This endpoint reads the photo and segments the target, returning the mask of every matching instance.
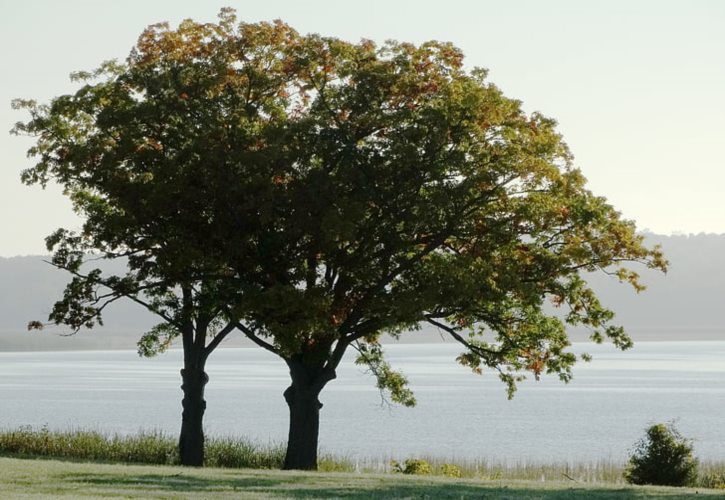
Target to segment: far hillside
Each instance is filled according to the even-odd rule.
[[[590,281],[599,294],[602,302],[617,312],[618,322],[628,328],[635,340],[650,340],[725,339],[725,318],[722,313],[725,303],[725,235],[708,234],[667,236],[650,234],[646,238],[653,244],[661,244],[671,265],[667,276],[645,269],[640,270],[648,290],[637,295],[629,286],[618,284],[615,278],[599,273],[590,276]],[[135,342],[139,335],[155,323],[154,318],[137,305],[129,301],[114,303],[104,316],[105,327],[63,338],[59,333],[69,333],[63,329],[52,329],[42,332],[26,332],[26,326],[29,320],[45,320],[54,302],[60,297],[68,276],[44,262],[48,257],[36,256],[0,258],[0,351],[39,349],[89,349],[135,348]],[[440,337],[429,329],[402,337],[402,341],[435,341]],[[119,273],[123,268],[117,263],[104,266]],[[242,345],[241,340],[232,338],[226,345]],[[574,339],[583,339],[581,332],[575,332]]]
[[[618,322],[631,329],[635,337],[638,332],[649,331],[653,334],[670,331],[678,337],[687,338],[688,334],[709,331],[720,339],[725,340],[725,318],[722,313],[725,303],[725,234],[707,234],[666,236],[649,234],[646,239],[652,244],[660,244],[670,264],[667,275],[646,269],[638,269],[648,290],[638,294],[628,286],[619,285],[615,278],[600,273],[590,276],[590,283],[597,290],[602,301],[616,312]]]

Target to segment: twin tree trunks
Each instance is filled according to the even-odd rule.
[[[318,366],[311,367],[298,360],[286,360],[289,366],[292,383],[284,392],[284,397],[289,407],[290,419],[287,450],[283,469],[311,470],[317,468],[317,461],[319,426],[319,414],[322,407],[318,397],[325,385],[336,377],[334,370],[325,370]],[[179,441],[180,464],[187,466],[204,466],[204,443],[203,418],[206,407],[204,391],[209,378],[204,369],[204,363],[187,362],[181,371],[183,398],[182,424]]]

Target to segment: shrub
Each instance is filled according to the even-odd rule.
[[[624,474],[626,481],[632,484],[644,484],[678,486],[692,485],[695,481],[697,474],[697,462],[692,453],[692,442],[682,437],[673,424],[660,424],[653,425],[646,430],[646,436],[636,443],[634,450]]]
[[[725,473],[711,473],[705,475],[698,481],[698,485],[706,488],[721,489],[725,490]]]
[[[395,461],[391,461],[393,472],[397,472],[405,474],[424,475],[431,474],[431,466],[426,460],[420,459],[407,459],[403,465]]]
[[[318,457],[318,471],[323,472],[356,472],[356,466],[350,458],[346,457],[338,457],[328,454]]]
[[[462,473],[460,468],[453,464],[445,463],[440,466],[440,471],[442,475],[447,477],[458,478],[462,477]]]

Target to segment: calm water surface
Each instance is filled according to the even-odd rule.
[[[682,433],[694,439],[696,452],[703,459],[725,460],[725,341],[704,342],[641,342],[625,354],[609,346],[575,345],[574,350],[593,353],[595,361],[575,367],[575,380],[566,386],[553,377],[524,382],[512,401],[507,400],[504,388],[493,373],[477,376],[452,361],[460,351],[454,344],[391,345],[386,348],[390,362],[408,376],[419,403],[415,408],[384,405],[371,377],[348,359],[338,371],[338,379],[330,383],[320,396],[323,403],[320,439],[322,449],[354,458],[434,455],[455,458],[541,461],[622,460],[648,424],[675,419]],[[180,381],[181,351],[175,350],[153,359],[141,359],[132,351],[0,353],[0,427],[10,428],[22,425],[47,426],[53,429],[81,428],[124,433],[155,429],[176,433],[180,423]],[[288,413],[281,393],[289,383],[286,367],[281,361],[258,348],[220,349],[209,358],[208,371],[206,429],[210,434],[245,436],[264,442],[286,439]]]

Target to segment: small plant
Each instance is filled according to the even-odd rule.
[[[463,476],[460,468],[453,464],[445,463],[440,466],[440,472],[443,476],[455,478],[459,478]]]
[[[405,474],[422,475],[426,475],[431,474],[431,466],[426,460],[420,459],[407,459],[402,465],[396,461],[391,461],[392,471]]]
[[[502,471],[498,470],[498,471],[493,472],[486,478],[489,480],[494,481],[501,480],[503,479],[503,475]]]
[[[725,490],[725,473],[711,473],[705,475],[698,481],[698,485],[706,488],[719,489]]]
[[[644,484],[678,486],[685,486],[694,484],[697,476],[697,460],[693,457],[691,441],[683,438],[672,423],[666,424],[654,424],[646,430],[646,436],[636,444],[624,474],[626,481],[632,484]]]
[[[355,465],[351,459],[346,457],[338,457],[326,454],[319,457],[318,462],[318,471],[323,472],[355,472],[356,468]]]

